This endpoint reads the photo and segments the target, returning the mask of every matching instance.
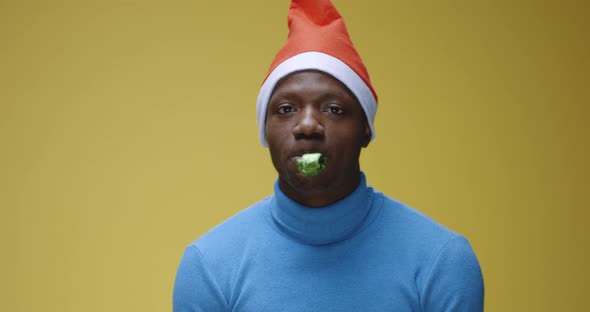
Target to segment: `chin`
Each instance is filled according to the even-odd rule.
[[[332,178],[326,170],[320,174],[316,176],[305,176],[301,175],[297,170],[294,174],[290,174],[290,179],[289,184],[294,188],[307,193],[321,193],[329,190],[336,186],[334,184],[335,180],[333,177]]]

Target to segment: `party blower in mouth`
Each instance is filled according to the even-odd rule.
[[[326,158],[323,154],[319,153],[306,153],[296,160],[297,168],[302,175],[307,176],[317,176],[325,170],[326,166]]]

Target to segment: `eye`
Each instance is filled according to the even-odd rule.
[[[344,113],[344,110],[340,107],[335,105],[331,105],[328,107],[328,111],[333,114],[338,115],[340,115]]]
[[[277,113],[282,114],[287,114],[295,111],[295,109],[292,105],[288,104],[284,104],[277,108]]]

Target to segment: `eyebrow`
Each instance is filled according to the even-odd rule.
[[[298,96],[296,92],[280,92],[276,93],[273,93],[269,99],[269,100],[276,97],[285,98],[287,98],[298,97]]]
[[[349,94],[345,92],[329,92],[331,93],[326,93],[321,95],[316,99],[320,100],[333,99],[341,99],[350,98],[353,100],[357,99],[356,98],[353,94]],[[299,96],[298,92],[277,92],[279,93],[272,94],[269,100],[269,101],[273,99],[274,98],[298,98]]]
[[[353,94],[352,96],[344,92],[329,92],[331,93],[327,93],[321,96],[320,95],[320,99],[325,99],[336,98],[340,99],[345,98],[350,98],[354,99],[354,98]]]

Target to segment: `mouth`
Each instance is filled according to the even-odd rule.
[[[312,154],[319,153],[323,155],[323,157],[326,157],[326,153],[320,150],[316,149],[303,149],[295,152],[290,155],[290,158],[295,158],[297,159],[302,157],[303,155],[308,154]]]

